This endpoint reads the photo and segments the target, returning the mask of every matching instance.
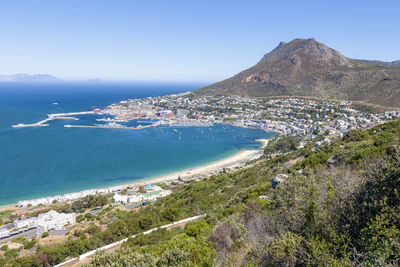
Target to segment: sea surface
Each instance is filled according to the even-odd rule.
[[[224,125],[216,125],[212,127],[160,127],[137,130],[109,129],[65,128],[64,124],[94,124],[97,117],[92,115],[80,116],[80,121],[51,121],[48,127],[11,128],[11,124],[24,123],[33,123],[46,118],[46,114],[79,111],[88,111],[94,108],[103,108],[110,104],[128,99],[179,93],[199,88],[202,84],[80,84],[73,83],[34,84],[0,83],[0,204],[10,204],[22,200],[67,193],[93,188],[98,188],[127,183],[137,180],[162,175],[205,164],[235,154],[241,149],[255,149],[261,145],[254,139],[270,137],[274,134],[258,130],[245,129]]]

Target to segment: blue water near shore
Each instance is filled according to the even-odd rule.
[[[260,145],[254,139],[270,137],[274,134],[258,130],[245,129],[224,125],[216,125],[212,127],[189,127],[181,128],[159,127],[140,130],[71,128],[63,128],[64,124],[91,123],[95,121],[93,116],[81,116],[78,122],[52,121],[49,127],[21,128],[15,129],[10,125],[20,123],[32,123],[46,118],[46,114],[90,110],[94,108],[103,108],[107,105],[131,98],[139,98],[185,92],[203,86],[199,84],[76,84],[69,83],[51,84],[26,84],[0,83],[0,205],[14,203],[20,200],[29,199],[127,183],[137,180],[166,174],[201,165],[232,155],[242,149],[255,149]],[[51,104],[58,101],[58,105]]]

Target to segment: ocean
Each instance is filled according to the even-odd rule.
[[[46,114],[79,111],[89,111],[95,108],[103,108],[110,104],[128,99],[179,93],[199,88],[202,84],[142,84],[68,83],[34,84],[0,83],[0,205],[10,204],[18,201],[79,191],[92,188],[99,188],[132,182],[136,180],[158,176],[202,165],[235,154],[241,149],[256,149],[260,144],[254,139],[271,137],[273,133],[257,130],[240,128],[226,125],[215,125],[211,127],[159,127],[136,130],[76,128],[64,128],[63,124],[92,124],[96,122],[93,115],[80,116],[80,121],[51,121],[49,127],[19,128],[12,128],[11,125],[19,123],[33,123],[46,118]],[[52,105],[55,101],[59,105]]]

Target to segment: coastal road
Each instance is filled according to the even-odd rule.
[[[89,263],[94,254],[99,251],[112,251],[128,240],[128,238],[126,238],[121,240],[102,247],[95,250],[93,250],[79,256],[80,257],[70,259],[70,260],[64,262],[57,265],[55,265],[55,267],[64,266],[72,267],[79,266]],[[206,214],[202,214],[204,215],[199,215],[191,217],[165,225],[143,232],[144,236],[158,229],[163,228],[170,229],[170,228],[182,226],[191,221],[193,221],[202,218],[206,216]],[[136,234],[130,237],[135,239]]]
[[[0,239],[0,242],[6,242],[10,241],[15,238],[20,237],[26,237],[27,239],[31,239],[32,237],[36,237],[36,229],[32,229],[30,230],[29,230],[25,232],[15,235],[2,239]]]

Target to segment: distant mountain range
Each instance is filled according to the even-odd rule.
[[[61,80],[54,76],[49,74],[35,74],[29,75],[31,74],[15,74],[13,75],[0,75],[0,82],[53,82],[59,81]]]
[[[270,52],[264,55],[256,65],[230,78],[195,91],[195,94],[206,95],[234,95],[264,97],[279,96],[307,96],[330,99],[347,100],[355,100],[387,107],[400,107],[400,60],[391,62],[362,60],[347,58],[335,50],[324,45],[312,39],[295,39],[288,43],[282,42]]]

